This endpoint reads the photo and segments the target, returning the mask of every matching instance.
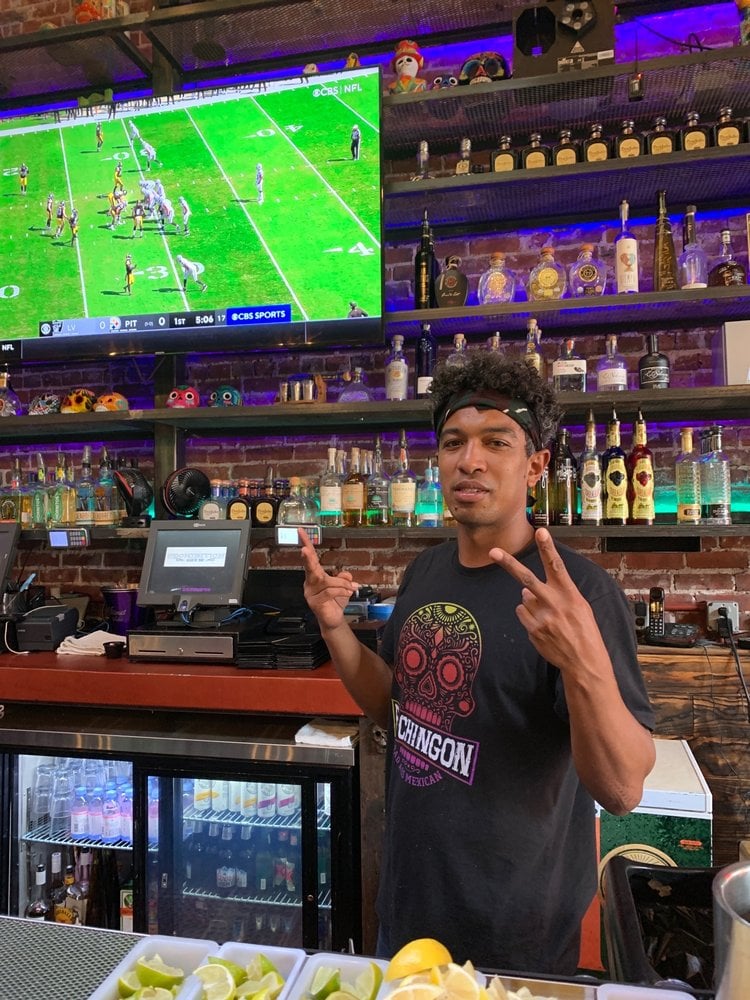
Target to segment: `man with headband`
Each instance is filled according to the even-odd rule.
[[[561,415],[552,389],[525,363],[482,352],[471,357],[464,368],[438,366],[431,389],[441,483],[457,525],[456,538],[427,548],[407,567],[379,655],[359,643],[343,619],[343,609],[357,586],[350,573],[325,574],[312,547],[303,539],[305,592],[342,680],[365,712],[388,731],[388,771],[385,839],[378,900],[379,954],[389,956],[411,938],[434,937],[445,943],[455,960],[495,969],[571,976],[578,966],[581,920],[596,891],[595,800],[612,813],[625,814],[640,802],[644,780],[654,763],[653,716],[637,662],[634,626],[625,596],[606,571],[570,549],[555,545],[547,529],[534,530],[527,519],[527,498],[550,458],[548,449]]]

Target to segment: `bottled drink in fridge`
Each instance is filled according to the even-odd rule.
[[[121,819],[120,808],[116,788],[109,787],[105,793],[102,812],[103,820],[102,841],[105,843],[114,843],[120,839],[121,833]]]
[[[269,818],[276,815],[276,804],[277,798],[276,783],[271,783],[263,782],[258,784],[258,818]]]
[[[47,872],[45,863],[40,863],[36,866],[35,877],[35,882],[31,897],[24,911],[24,918],[41,921],[50,920],[53,911],[47,892]]]
[[[72,839],[83,839],[87,837],[89,833],[88,820],[88,805],[86,797],[86,790],[84,785],[79,785],[74,790],[74,795],[71,810],[71,819],[70,834]]]
[[[262,898],[267,896],[271,893],[273,886],[274,865],[269,833],[265,830],[260,830],[260,844],[255,859],[255,890],[258,896]]]
[[[89,836],[93,838],[101,838],[103,831],[103,806],[104,794],[102,786],[96,786],[87,797],[88,827]]]

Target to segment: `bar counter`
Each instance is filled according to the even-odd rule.
[[[248,670],[226,665],[132,662],[125,658],[114,660],[99,656],[58,654],[53,652],[20,654],[0,653],[0,702],[37,702],[46,704],[107,706],[129,708],[154,708],[286,714],[362,717],[362,711],[351,698],[330,664],[311,670]]]

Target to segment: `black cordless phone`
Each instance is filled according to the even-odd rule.
[[[649,616],[647,632],[647,638],[651,640],[663,637],[665,633],[664,616],[664,590],[660,587],[652,587],[649,592]]]
[[[666,625],[664,619],[664,602],[665,596],[663,588],[654,587],[649,590],[649,618],[646,633],[646,642],[652,645],[671,646],[686,648],[694,645],[698,636],[698,628],[693,625],[671,623]]]

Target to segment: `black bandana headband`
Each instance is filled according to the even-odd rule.
[[[495,409],[511,418],[529,435],[535,450],[541,450],[544,446],[536,417],[525,403],[521,401],[490,389],[482,390],[471,389],[456,393],[445,402],[442,407],[436,409],[433,415],[433,423],[438,439],[445,423],[451,415],[462,408],[473,407],[479,410],[486,409]]]

